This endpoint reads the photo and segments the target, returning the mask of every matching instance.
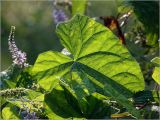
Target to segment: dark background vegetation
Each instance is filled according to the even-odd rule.
[[[46,51],[51,50],[61,51],[63,47],[61,46],[58,38],[55,32],[56,24],[54,23],[53,14],[54,7],[53,6],[53,1],[2,1],[1,4],[1,71],[4,70],[10,66],[12,62],[11,56],[8,50],[8,37],[10,30],[10,26],[16,26],[15,39],[17,45],[21,50],[26,52],[28,61],[28,62],[33,65],[39,53]],[[152,4],[152,1],[138,3],[135,2],[128,4],[123,3],[123,5],[121,5],[122,2],[118,0],[107,1],[92,1],[94,0],[88,2],[87,6],[86,15],[94,18],[103,24],[103,20],[97,19],[101,16],[112,16],[116,17],[119,14],[124,14],[133,7],[135,8],[135,13],[132,14],[128,20],[126,25],[121,28],[123,32],[126,39],[126,46],[130,51],[131,53],[137,60],[140,63],[142,71],[144,75],[147,85],[155,86],[149,83],[153,81],[151,77],[153,66],[150,60],[155,57],[159,55],[159,49],[157,39],[150,39],[148,43],[146,39],[147,35],[152,33],[152,31],[159,33],[159,19],[158,14],[159,8],[158,4]],[[148,25],[148,21],[151,23]],[[71,15],[68,16],[71,17]]]

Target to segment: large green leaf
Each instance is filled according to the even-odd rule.
[[[33,73],[38,80],[38,83],[46,90],[50,90],[57,85],[59,80],[68,74],[68,78],[70,79],[71,83],[76,80],[77,84],[85,82],[81,79],[77,79],[71,80],[80,76],[78,72],[77,74],[74,70],[76,63],[80,63],[89,67],[95,70],[109,78],[111,78],[111,84],[114,80],[118,84],[119,84],[132,91],[136,92],[144,89],[144,82],[143,77],[138,64],[128,51],[120,42],[116,36],[108,29],[102,25],[85,16],[77,15],[68,22],[62,23],[58,25],[57,29],[57,33],[61,39],[61,42],[69,51],[74,56],[71,58],[60,53],[51,51],[43,53],[39,56],[33,68]]]
[[[61,42],[66,49],[73,55],[71,56],[67,56],[57,52],[51,51],[40,54],[33,68],[33,74],[38,81],[41,87],[47,91],[50,91],[58,85],[59,81],[69,87],[75,92],[76,96],[80,99],[95,92],[101,93],[101,94],[113,97],[115,99],[128,109],[129,112],[138,117],[136,110],[131,111],[131,108],[134,109],[132,105],[128,102],[125,96],[130,94],[131,92],[135,92],[140,91],[144,89],[144,82],[142,74],[139,66],[135,59],[131,55],[128,51],[120,42],[116,36],[107,28],[91,19],[86,16],[76,15],[70,21],[62,23],[58,25],[56,31],[61,40]],[[120,94],[120,98],[116,97],[113,93]],[[106,86],[110,86],[107,88]]]
[[[132,91],[136,91],[143,90],[144,88],[144,84],[143,77],[138,64],[128,51],[120,42],[116,36],[108,29],[102,25],[89,18],[85,16],[76,15],[76,16],[72,18],[69,22],[61,23],[57,28],[57,33],[61,39],[61,43],[70,51],[73,56],[73,60],[88,66],[96,70],[120,84],[125,86],[127,88]]]

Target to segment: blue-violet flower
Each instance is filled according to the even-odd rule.
[[[9,50],[12,56],[13,62],[13,63],[21,67],[22,68],[23,67],[27,67],[29,64],[26,62],[27,58],[26,53],[21,51],[22,50],[19,50],[15,43],[14,38],[15,26],[11,26],[11,29],[8,41],[9,49]]]
[[[56,24],[60,22],[62,22],[68,20],[68,18],[64,11],[60,9],[54,9],[53,14],[54,21]]]

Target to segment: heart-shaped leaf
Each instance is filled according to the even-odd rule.
[[[47,91],[50,91],[58,85],[59,85],[59,82],[67,86],[81,99],[86,95],[96,92],[112,97],[125,107],[135,116],[139,117],[139,115],[134,108],[129,102],[127,104],[127,99],[125,96],[130,94],[131,92],[135,92],[140,91],[144,89],[144,83],[143,76],[140,69],[139,65],[124,46],[121,43],[117,37],[108,29],[99,23],[85,16],[80,15],[76,15],[69,21],[62,23],[57,26],[56,31],[61,40],[62,45],[72,54],[70,56],[64,55],[61,53],[51,51],[40,54],[33,68],[33,73],[38,81],[41,87]],[[121,98],[116,98],[118,97],[114,96],[119,94]]]
[[[64,23],[59,24],[56,30],[61,40],[61,42],[69,51],[73,55],[73,59],[60,53],[51,51],[43,53],[39,56],[33,68],[33,72],[36,76],[40,84],[44,89],[48,90],[54,87],[60,78],[67,73],[71,72],[74,67],[74,64],[77,62],[90,67],[95,70],[110,78],[114,81],[132,91],[136,92],[144,89],[144,82],[142,74],[139,66],[135,59],[131,55],[128,51],[120,42],[116,36],[108,29],[99,23],[85,16],[77,15],[69,21]]]

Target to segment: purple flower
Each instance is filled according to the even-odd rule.
[[[24,118],[24,120],[37,119],[39,118],[37,117],[35,112],[31,112],[33,113],[27,113],[27,114]]]
[[[27,58],[26,57],[26,53],[21,51],[22,50],[19,50],[15,43],[14,38],[15,26],[11,26],[11,30],[8,41],[9,49],[10,52],[12,56],[13,62],[15,64],[21,67],[27,67],[28,65],[28,63],[26,63]]]
[[[68,18],[64,11],[60,9],[54,9],[53,14],[54,21],[56,24],[60,22],[62,22],[68,20]]]

